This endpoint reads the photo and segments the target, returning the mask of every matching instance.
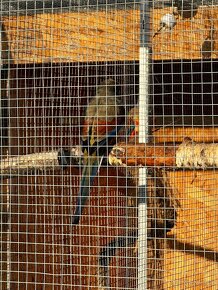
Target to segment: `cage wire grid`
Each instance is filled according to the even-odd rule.
[[[217,154],[217,94],[218,88],[217,57],[218,1],[155,0],[141,1],[130,0],[64,1],[47,0],[41,1],[5,1],[0,2],[1,24],[1,106],[0,110],[1,156],[0,166],[1,178],[1,236],[0,289],[123,289],[218,289],[217,248],[217,220]]]

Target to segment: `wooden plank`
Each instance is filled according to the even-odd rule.
[[[111,11],[107,13],[103,12],[91,12],[60,14],[46,14],[30,16],[14,17],[3,19],[8,33],[11,52],[13,57],[14,63],[47,62],[74,62],[116,60],[132,60],[138,58],[139,22],[139,12],[134,10],[130,11],[125,11]]]
[[[172,189],[173,194],[172,198],[178,202],[176,226],[168,234],[167,247],[164,254],[164,289],[174,290],[175,289],[218,289],[218,273],[217,269],[218,253],[218,216],[217,212],[218,200],[218,175],[217,171],[212,170],[210,171],[188,171],[166,172],[169,179],[169,184]]]
[[[218,54],[217,32],[218,24],[218,7],[199,7],[196,15],[191,19],[182,19],[181,16],[178,17],[176,26],[174,27],[172,31],[167,31],[157,34],[153,41],[153,58],[158,60],[159,59],[200,59],[202,55],[201,51],[202,45],[207,37],[211,36],[212,30],[213,30],[214,47],[210,57],[217,58]],[[168,12],[166,8],[161,10],[157,10],[154,14],[154,21],[153,23],[154,31],[157,31],[158,27],[158,21],[162,16]]]
[[[140,25],[139,10],[110,10],[108,11],[75,12],[60,14],[42,14],[29,16],[11,17],[4,17],[3,20],[7,33],[12,57],[14,63],[32,63],[55,62],[71,62],[98,61],[139,60],[139,35]],[[197,13],[193,19],[183,19],[179,15],[176,26],[170,31],[164,31],[156,35],[153,39],[153,60],[189,59],[197,59],[201,58],[201,47],[205,39],[211,34],[212,25],[214,29],[214,39],[217,39],[218,19],[218,7],[200,7]],[[167,13],[172,12],[171,8],[155,9],[152,16],[152,34],[158,30],[161,17]],[[214,49],[211,55],[212,58],[218,58],[218,42],[214,41]]]
[[[198,127],[183,127],[185,128],[179,127],[165,127],[161,128],[155,132],[154,133],[154,143],[175,142],[183,142],[185,137],[190,137],[193,141],[198,142],[202,142],[209,143],[218,142],[218,127],[202,127],[204,128]]]

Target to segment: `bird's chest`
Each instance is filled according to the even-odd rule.
[[[115,116],[111,117],[107,116],[108,117],[100,118],[93,118],[90,123],[90,120],[85,120],[83,130],[83,138],[86,139],[92,139],[96,141],[100,140],[110,135],[110,131],[111,133],[116,127],[117,121],[117,117]]]

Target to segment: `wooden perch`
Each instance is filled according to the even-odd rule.
[[[171,167],[195,169],[203,168],[204,169],[212,167],[218,167],[218,143],[198,143],[194,142],[187,138],[182,144],[168,143],[149,144],[129,143],[130,144],[120,143],[114,147],[109,155],[109,163],[114,166],[123,166],[127,165],[132,166],[146,166]],[[74,147],[69,150],[59,150],[47,152],[36,153],[20,156],[16,156],[4,159],[0,163],[0,174],[2,178],[6,178],[13,177],[19,174],[25,174],[28,172],[39,170],[54,170],[66,167],[72,165],[79,165],[82,154],[80,147]]]
[[[123,166],[127,165],[132,166],[145,166],[172,167],[193,169],[197,169],[201,168],[204,169],[212,167],[218,167],[218,143],[208,143],[210,144],[192,142],[190,139],[186,139],[183,143],[179,144],[169,144],[165,143],[153,144],[150,143],[146,144],[141,144],[137,143],[131,144],[120,143],[113,147],[109,157],[109,161],[111,165],[118,165]]]
[[[149,143],[149,144],[140,143],[128,144],[124,143],[120,143],[113,147],[110,153],[109,160],[110,165],[118,165],[141,166],[139,165],[148,166],[175,166],[175,157],[176,145],[165,146],[162,143],[158,144]]]
[[[37,153],[12,157],[1,160],[0,165],[0,172],[1,178],[9,178],[17,176],[19,174],[26,174],[26,173],[38,170],[42,171],[43,170],[54,170],[64,168],[70,165],[78,165],[80,162],[80,158],[82,157],[82,153],[80,147],[75,147],[68,150],[62,150],[64,149],[54,151]]]

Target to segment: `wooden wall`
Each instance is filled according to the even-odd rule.
[[[178,201],[177,212],[177,218],[176,225],[167,236],[167,242],[164,254],[164,281],[165,289],[173,290],[176,289],[218,289],[218,269],[217,265],[218,259],[218,217],[217,213],[218,199],[218,179],[217,170],[208,170],[206,171],[200,170],[198,171],[188,171],[168,172],[169,185],[173,190],[173,198]]]
[[[140,19],[139,14],[139,10],[117,10],[109,9],[106,11],[88,11],[57,14],[40,14],[31,16],[9,17],[2,18],[8,39],[10,51],[12,57],[11,61],[17,64],[20,63],[75,62],[100,61],[134,61],[139,59]],[[213,48],[209,58],[218,58],[218,52],[217,34],[218,24],[218,7],[198,7],[197,13],[192,19],[188,18],[184,19],[178,14],[176,26],[171,30],[166,30],[156,35],[152,40],[152,56],[154,60],[191,59],[202,59],[201,47],[205,40],[213,34]],[[172,8],[167,8],[163,9],[153,9],[151,17],[151,37],[159,30],[161,17],[165,14],[172,12]]]

